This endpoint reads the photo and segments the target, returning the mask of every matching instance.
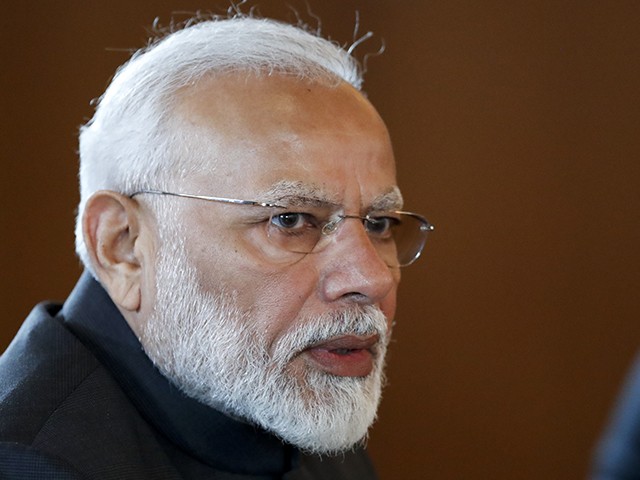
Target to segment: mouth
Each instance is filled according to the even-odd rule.
[[[369,375],[374,367],[374,348],[380,340],[378,334],[366,336],[351,335],[336,337],[313,345],[302,352],[303,356],[317,367],[329,374],[346,377],[363,377]]]

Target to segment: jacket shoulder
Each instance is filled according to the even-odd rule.
[[[57,408],[70,396],[87,377],[99,367],[99,363],[95,358],[82,344],[54,315],[60,307],[54,304],[40,304],[31,313],[8,348],[0,358],[0,439],[25,443],[31,443],[38,432]]]
[[[39,451],[25,445],[9,442],[0,442],[0,477],[4,480],[38,480],[42,479],[57,480],[82,480],[85,478],[70,465],[62,460],[51,457]]]
[[[28,318],[10,346],[0,359],[0,474],[0,478],[78,478],[74,472],[82,472],[86,477],[104,480],[119,479],[179,478],[164,451],[162,437],[150,425],[131,402],[126,392],[109,371],[55,315],[54,307],[40,304]],[[64,472],[66,476],[44,475],[37,476],[42,472]]]

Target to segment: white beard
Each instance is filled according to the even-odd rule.
[[[140,340],[147,354],[161,371],[187,395],[228,414],[256,424],[303,450],[320,454],[332,454],[352,448],[365,440],[369,428],[375,419],[384,380],[384,360],[388,339],[386,318],[379,308],[371,306],[356,307],[309,318],[296,318],[290,331],[275,341],[272,352],[268,352],[268,343],[248,314],[241,311],[232,295],[222,291],[211,294],[198,287],[195,268],[189,264],[183,249],[175,240],[165,240],[157,265],[156,306],[142,333]],[[379,335],[380,341],[374,352],[374,370],[365,377],[339,377],[311,367],[294,372],[289,362],[311,344],[337,336],[354,335]]]

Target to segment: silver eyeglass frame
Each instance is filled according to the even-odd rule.
[[[222,197],[170,192],[159,190],[147,189],[143,189],[128,195],[129,199],[141,194],[147,194],[167,196],[171,196],[238,205],[253,206],[287,209],[289,207],[275,203],[250,200],[245,200]],[[394,210],[393,213],[411,216],[419,220],[421,224],[420,229],[424,234],[419,248],[410,261],[396,266],[398,267],[405,267],[411,265],[420,257],[426,242],[426,235],[436,228],[424,217],[416,213],[398,210]],[[336,229],[338,224],[344,220],[350,218],[371,221],[376,221],[368,216],[350,215],[337,215],[336,219],[325,224],[321,230],[322,235],[327,236],[333,233]]]
[[[275,208],[288,208],[284,206],[272,203],[247,200],[234,199],[230,198],[210,196],[190,194],[169,192],[157,190],[139,190],[129,195],[129,199],[137,195],[144,194],[149,194],[180,197],[198,199],[208,201],[241,205],[257,206]]]

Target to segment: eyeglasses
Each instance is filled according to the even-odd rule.
[[[268,209],[269,215],[265,220],[266,235],[270,243],[280,250],[302,254],[307,254],[320,251],[327,246],[333,233],[337,231],[344,220],[353,219],[361,221],[370,240],[381,259],[390,267],[402,267],[410,265],[417,260],[422,251],[428,235],[435,228],[425,218],[415,213],[400,211],[387,211],[363,216],[355,215],[343,215],[336,213],[335,206],[314,202],[300,206],[300,200],[292,201],[290,206],[285,205],[287,197],[279,199],[277,203],[264,202],[170,192],[155,190],[141,190],[129,195],[130,198],[142,194],[164,195],[237,205],[260,207]]]

